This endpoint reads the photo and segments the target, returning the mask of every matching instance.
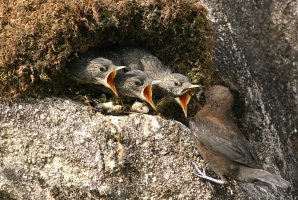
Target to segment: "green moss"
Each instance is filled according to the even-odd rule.
[[[144,1],[140,0],[121,0],[109,2],[97,0],[91,0],[87,3],[72,1],[61,2],[57,1],[51,2],[36,0],[26,1],[18,0],[10,3],[1,3],[3,14],[0,20],[1,31],[0,36],[0,95],[7,99],[14,99],[26,96],[40,96],[65,94],[67,90],[61,71],[68,61],[72,59],[78,54],[82,53],[91,47],[96,46],[106,48],[111,45],[128,46],[138,46],[146,49],[159,57],[164,63],[173,67],[174,71],[186,74],[196,82],[208,86],[212,81],[214,71],[212,61],[213,36],[210,23],[206,17],[206,10],[199,2],[192,0],[181,0],[177,2],[153,0]]]

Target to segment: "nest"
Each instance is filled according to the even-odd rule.
[[[195,0],[179,0],[173,1],[151,0],[121,0],[117,1],[93,0],[80,1],[74,0],[58,1],[32,0],[26,1],[20,0],[10,1],[0,4],[1,15],[0,24],[0,96],[4,99],[15,99],[27,96],[33,96],[38,97],[42,96],[63,94],[66,89],[63,85],[61,77],[66,76],[61,74],[62,68],[72,59],[92,47],[107,48],[111,46],[132,46],[141,47],[151,52],[161,59],[164,63],[172,67],[174,71],[188,75],[197,84],[210,85],[214,72],[212,60],[213,36],[211,25],[206,16],[206,8]]]

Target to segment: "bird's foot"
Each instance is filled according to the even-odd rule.
[[[197,165],[193,162],[192,163],[194,166],[197,172],[198,173],[194,173],[195,175],[199,177],[210,181],[218,184],[223,184],[221,185],[225,184],[225,182],[221,180],[215,179],[206,175],[205,170],[204,168],[203,171],[200,170]]]

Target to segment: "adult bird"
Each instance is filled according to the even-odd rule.
[[[216,85],[212,87],[205,93],[206,105],[192,118],[190,120],[189,124],[191,132],[199,152],[216,174],[220,176],[221,180],[217,180],[207,176],[196,167],[198,171],[198,176],[211,181],[222,184],[228,183],[229,178],[243,182],[251,182],[257,180],[268,183],[274,186],[285,188],[291,184],[278,175],[273,174],[262,169],[258,158],[255,151],[249,142],[241,133],[238,127],[233,121],[231,117],[232,113],[231,111],[233,104],[233,96],[229,89],[223,86]]]
[[[124,66],[118,66],[114,65],[112,61],[103,57],[96,57],[93,52],[89,51],[71,62],[70,63],[66,70],[68,75],[70,79],[74,80],[82,84],[88,84],[103,85],[108,88],[117,96],[119,96],[114,81],[118,71],[126,67]]]
[[[192,96],[188,93],[193,90],[200,88],[200,86],[191,84],[190,80],[185,76],[181,74],[177,73],[172,73],[171,69],[167,66],[163,65],[161,61],[155,56],[144,50],[135,48],[124,48],[119,51],[118,62],[120,58],[121,62],[131,70],[137,69],[143,71],[152,79],[157,79],[161,82],[155,85],[154,90],[156,90],[155,94],[160,97],[170,97],[174,98],[176,102],[180,105],[186,117],[187,117],[187,106],[191,97]]]

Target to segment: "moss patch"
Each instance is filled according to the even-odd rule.
[[[97,0],[82,1],[68,0],[64,2],[57,1],[31,0],[27,1],[17,0],[0,3],[1,14],[0,23],[0,95],[6,99],[13,99],[28,96],[44,96],[50,94],[63,94],[66,89],[62,82],[61,71],[65,64],[79,54],[84,52],[91,47],[97,46],[106,48],[110,45],[129,46],[139,46],[148,50],[159,57],[164,63],[172,66],[174,70],[189,75],[197,83],[207,85],[211,84],[213,73],[212,58],[213,36],[210,23],[206,18],[206,10],[201,4],[194,0],[167,1],[155,0],[144,1],[140,0],[101,1]]]

